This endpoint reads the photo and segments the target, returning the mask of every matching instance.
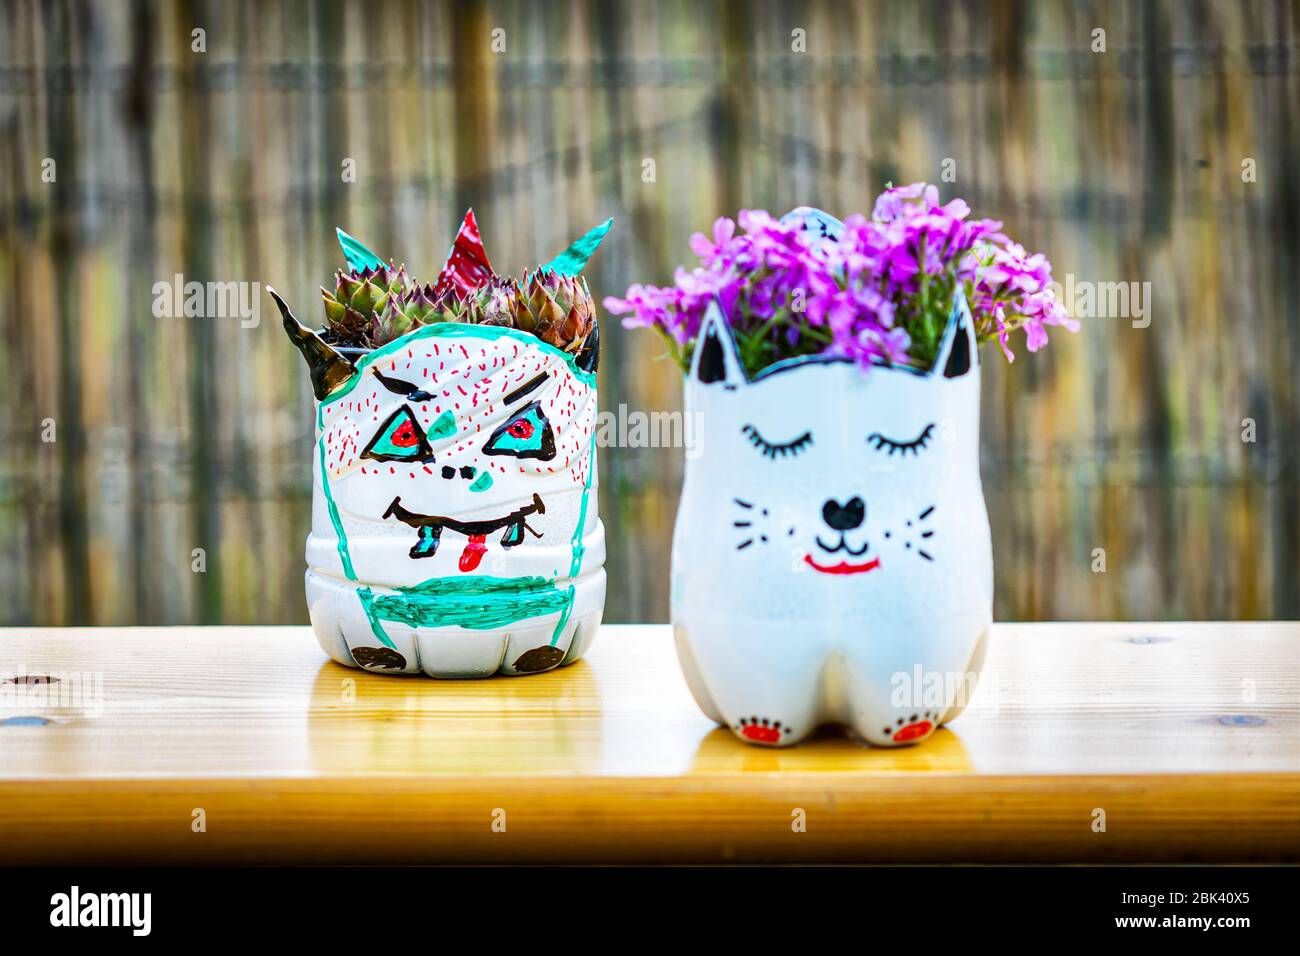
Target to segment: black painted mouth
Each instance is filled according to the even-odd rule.
[[[449,516],[420,514],[404,508],[400,503],[400,496],[394,498],[383,515],[384,519],[393,518],[418,530],[418,540],[409,553],[412,558],[432,557],[436,554],[443,530],[449,529],[481,542],[486,535],[505,528],[500,544],[504,549],[523,543],[525,530],[539,539],[542,535],[526,523],[526,518],[532,515],[545,513],[544,503],[538,494],[534,493],[532,503],[501,517],[468,521]]]
[[[849,545],[846,534],[841,533],[838,542],[832,546],[825,543],[819,536],[815,536],[816,543],[821,550],[828,554],[833,554],[844,552],[853,557],[859,557],[867,553],[870,548],[870,542],[865,540],[861,547],[856,549]]]

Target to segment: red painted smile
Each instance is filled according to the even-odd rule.
[[[805,562],[815,570],[822,573],[829,574],[843,575],[869,572],[880,567],[880,558],[875,558],[865,563],[853,564],[843,561],[833,565],[825,565],[817,563],[808,553],[804,557]]]

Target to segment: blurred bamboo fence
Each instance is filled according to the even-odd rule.
[[[304,621],[302,544],[309,520],[311,413],[305,373],[270,314],[254,329],[233,318],[155,318],[153,284],[185,279],[273,284],[313,318],[317,288],[339,261],[335,224],[426,275],[440,264],[462,211],[474,206],[493,262],[514,272],[533,265],[609,214],[617,227],[587,273],[598,298],[638,281],[664,282],[689,255],[688,235],[743,207],[865,211],[883,184],[955,176],[942,192],[962,196],[1079,283],[1150,282],[1149,327],[1121,318],[1086,318],[1084,331],[1008,368],[995,350],[985,355],[983,471],[994,534],[998,618],[1294,618],[1300,610],[1300,384],[1300,5],[1280,2],[1026,3],[663,3],[7,2],[0,6],[0,313],[11,372],[0,381],[0,624]],[[682,466],[679,449],[608,449],[601,457],[601,509],[610,533],[608,620],[665,620],[670,536]],[[647,410],[679,408],[679,381],[651,335],[605,324],[601,405]]]

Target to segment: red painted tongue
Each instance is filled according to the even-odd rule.
[[[459,569],[463,572],[468,573],[474,571],[478,566],[483,556],[486,552],[485,539],[486,535],[480,534],[470,536],[459,560]]]

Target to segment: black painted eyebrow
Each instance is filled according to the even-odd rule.
[[[544,371],[535,376],[527,382],[505,395],[503,401],[504,404],[510,404],[534,391],[542,385],[549,377],[549,373]]]
[[[372,368],[374,375],[386,389],[393,393],[406,396],[417,402],[430,400],[433,396],[421,390],[414,384],[398,378],[385,376],[376,368]]]

